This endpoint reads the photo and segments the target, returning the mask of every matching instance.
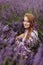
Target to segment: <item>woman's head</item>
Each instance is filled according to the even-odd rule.
[[[24,18],[24,23],[23,21],[24,27],[25,28],[27,29],[28,28],[33,28],[34,24],[34,18],[33,14],[29,13],[25,13]]]

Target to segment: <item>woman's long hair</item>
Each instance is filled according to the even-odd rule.
[[[31,31],[32,28],[33,30],[34,24],[34,15],[30,13],[25,13],[24,18],[26,16],[28,19],[30,23],[29,31]]]
[[[34,15],[30,13],[25,13],[24,18],[26,16],[28,19],[30,23],[30,27],[28,29],[30,34],[34,27]],[[29,37],[30,36],[26,37],[29,38]]]

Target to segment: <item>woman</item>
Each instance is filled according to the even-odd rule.
[[[34,16],[32,14],[28,13],[27,12],[24,16],[24,20],[23,23],[25,30],[26,31],[22,34],[16,37],[16,39],[19,39],[24,37],[25,36],[25,32],[29,31],[28,32],[26,39],[28,39],[29,40],[31,33],[34,31],[37,36],[38,36],[38,34],[36,30],[34,30]],[[34,35],[34,34],[33,33],[33,35]]]
[[[18,55],[19,57],[18,61],[17,63],[16,61],[17,65],[31,65],[33,61],[32,62],[33,57],[37,51],[38,45],[39,47],[38,38],[38,33],[34,28],[34,18],[33,14],[27,13],[24,15],[24,19],[23,23],[25,30],[26,31],[22,34],[18,36],[16,36],[16,44],[15,42],[16,48],[13,50],[17,51],[15,54],[17,60]]]

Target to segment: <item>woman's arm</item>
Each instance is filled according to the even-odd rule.
[[[18,36],[16,36],[16,39],[19,39],[24,37],[24,33]]]

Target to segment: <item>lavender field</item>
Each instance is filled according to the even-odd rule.
[[[38,52],[35,57],[36,58],[33,63],[32,65],[39,65],[37,64],[42,65],[43,65],[43,0],[0,0],[0,65],[16,65],[16,62],[19,62],[16,60],[15,62],[15,54],[14,50],[15,44],[15,39],[16,35],[18,35],[24,32],[25,29],[24,29],[22,21],[23,23],[23,17],[26,12],[32,13],[35,17],[35,22],[34,26],[35,28],[38,32],[40,41],[41,41],[41,44],[39,48]],[[17,65],[19,65],[18,63]],[[29,65],[31,65],[30,63]],[[29,60],[28,61],[29,63]]]

